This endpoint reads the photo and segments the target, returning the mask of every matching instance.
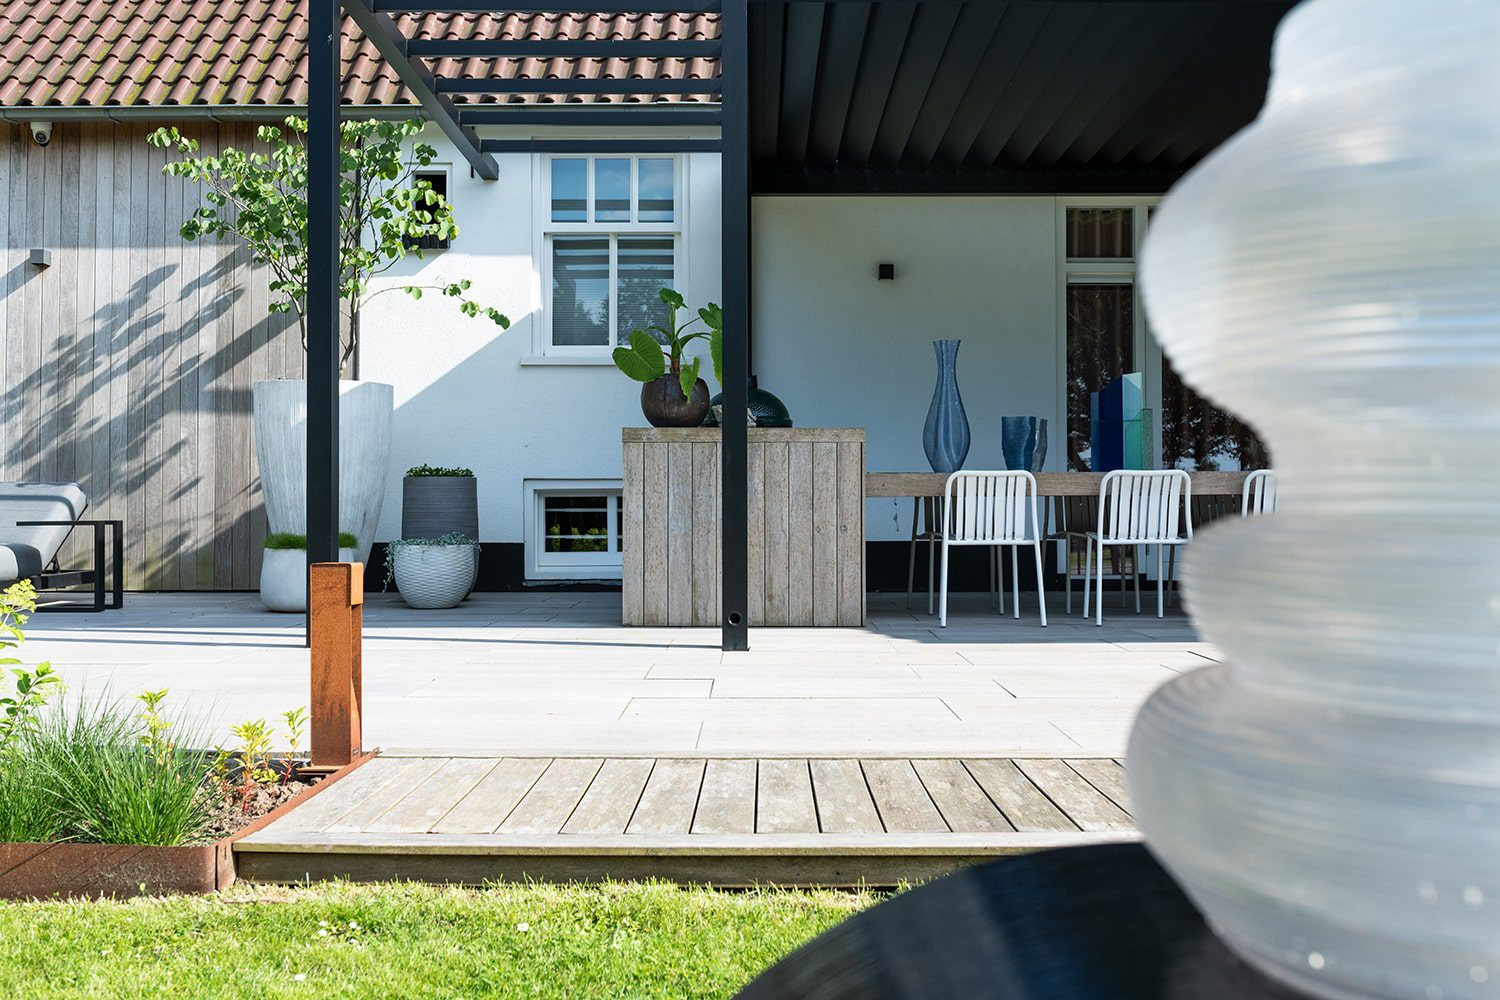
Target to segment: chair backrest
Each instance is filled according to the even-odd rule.
[[[68,525],[21,527],[16,522],[43,520],[73,521],[81,517],[87,506],[87,499],[77,483],[0,483],[0,585],[40,574],[55,557],[71,530]]]
[[[1277,505],[1277,480],[1274,470],[1261,469],[1250,472],[1245,481],[1242,502],[1242,516],[1247,516],[1252,513],[1258,514],[1275,512]]]
[[[1022,470],[1007,471],[958,471],[949,476],[945,489],[947,540],[960,543],[1025,542],[1036,540],[1041,529],[1037,514],[1037,485],[1032,473]]]
[[[1192,537],[1191,508],[1191,479],[1184,470],[1118,470],[1107,473],[1101,483],[1098,533],[1105,542],[1135,542],[1144,544],[1181,539],[1178,526],[1185,525],[1187,539]]]

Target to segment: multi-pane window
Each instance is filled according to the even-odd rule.
[[[532,577],[581,579],[619,577],[621,564],[621,496],[618,481],[563,481],[530,482],[531,513],[528,540],[528,575]]]
[[[631,330],[666,324],[667,312],[658,292],[678,281],[678,250],[681,222],[678,188],[678,161],[670,156],[552,157],[546,164],[546,256],[550,289],[547,350],[557,353],[604,352],[627,341]]]

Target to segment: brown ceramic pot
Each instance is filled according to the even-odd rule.
[[[701,425],[709,411],[710,394],[705,381],[700,379],[695,383],[691,396],[684,399],[678,376],[671,372],[644,384],[641,393],[641,405],[644,416],[654,427],[693,427]]]

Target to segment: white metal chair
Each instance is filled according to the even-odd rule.
[[[1106,546],[1130,546],[1133,555],[1138,556],[1141,545],[1157,546],[1157,617],[1163,617],[1166,579],[1163,575],[1163,553],[1166,547],[1186,544],[1192,538],[1191,481],[1186,471],[1174,470],[1118,470],[1107,473],[1101,483],[1097,531],[1089,533],[1089,544],[1085,570],[1084,617],[1089,616],[1091,584],[1094,580],[1096,554],[1098,567],[1097,592],[1094,596],[1095,625],[1102,625],[1104,555]],[[1140,612],[1139,591],[1137,586],[1135,611]],[[1185,534],[1179,533],[1179,525],[1185,525]]]
[[[1044,527],[1038,516],[1036,480],[1029,471],[1011,471],[958,471],[948,477],[944,495],[939,615],[940,625],[946,627],[949,557],[949,546],[989,546],[995,555],[1002,546],[1011,547],[1014,615],[1020,618],[1020,596],[1018,566],[1018,548],[1030,545],[1034,553],[1041,626],[1047,625],[1042,569],[1041,536]]]
[[[1245,481],[1242,500],[1242,515],[1273,513],[1277,507],[1277,478],[1273,469],[1261,469],[1250,472]]]

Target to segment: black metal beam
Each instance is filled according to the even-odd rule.
[[[475,78],[452,78],[440,77],[435,79],[438,94],[455,93],[548,94],[571,95],[669,95],[718,93],[722,87],[719,79],[615,78],[524,79],[497,77]]]
[[[721,171],[723,344],[722,349],[723,403],[721,424],[721,517],[720,592],[723,617],[721,642],[723,651],[748,650],[748,450],[746,416],[749,368],[750,252],[750,116],[749,35],[747,0],[725,0],[720,26],[723,49],[720,68],[724,79]]]
[[[344,0],[343,7],[421,105],[429,118],[437,124],[482,179],[498,180],[498,168],[493,158],[480,151],[477,135],[472,129],[460,124],[455,106],[434,87],[434,77],[424,64],[413,61],[408,54],[408,41],[388,15],[376,11],[364,0]]]
[[[720,153],[720,141],[716,139],[568,139],[527,138],[512,139],[482,140],[481,147],[485,152],[497,154],[512,153],[585,154],[603,153],[648,154],[683,153]]]
[[[719,126],[723,118],[716,107],[705,108],[679,103],[662,103],[653,105],[627,104],[596,106],[572,104],[544,106],[529,105],[460,107],[460,121],[468,125],[567,126],[573,127],[688,126]]]
[[[373,0],[372,6],[377,12],[398,13],[514,14],[526,15],[568,12],[571,8],[554,4],[529,4],[513,5],[501,3],[407,2],[403,0]],[[603,15],[649,13],[659,11],[677,13],[717,13],[720,9],[719,0],[622,0],[593,0],[586,4],[579,5],[589,12]]]
[[[718,40],[645,39],[509,39],[487,38],[452,39],[413,39],[408,40],[407,51],[410,56],[426,58],[496,58],[513,59],[536,58],[717,58],[721,52]]]
[[[1135,169],[1128,166],[1081,170],[961,170],[956,172],[864,170],[819,171],[780,167],[772,163],[755,163],[754,189],[756,195],[989,194],[1122,194],[1145,195],[1162,194],[1181,178],[1183,171]]]
[[[339,300],[340,262],[340,103],[342,80],[339,0],[308,0],[307,264],[306,303],[307,358],[306,363],[307,420],[306,425],[306,551],[309,573],[312,563],[337,561],[339,552],[339,371],[340,349]]]

